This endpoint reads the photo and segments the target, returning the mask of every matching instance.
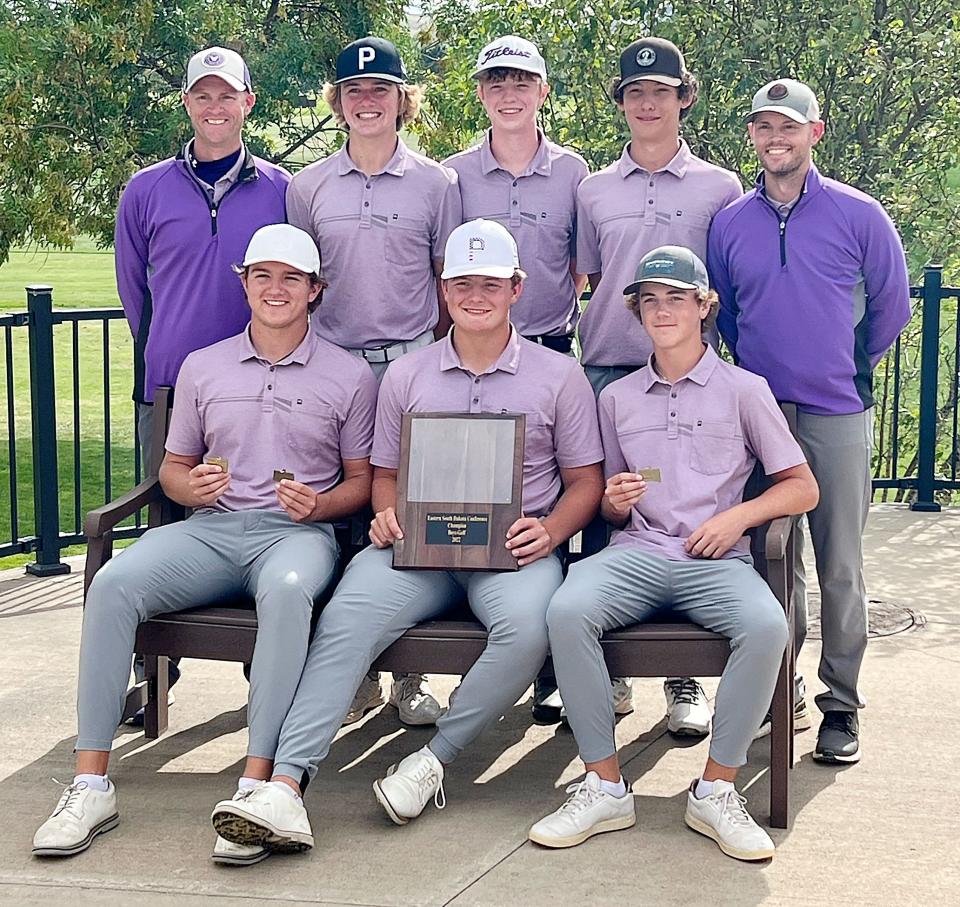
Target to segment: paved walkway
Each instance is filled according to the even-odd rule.
[[[548,852],[525,841],[528,825],[563,801],[563,789],[580,771],[570,732],[530,725],[527,704],[518,705],[448,772],[446,810],[428,809],[418,821],[400,829],[390,824],[375,802],[369,785],[391,763],[428,739],[428,731],[403,729],[388,706],[339,736],[326,767],[306,797],[318,844],[309,855],[275,857],[255,867],[227,870],[207,859],[214,839],[208,816],[213,802],[233,791],[244,751],[244,683],[239,666],[186,661],[168,734],[152,743],[133,733],[118,733],[112,775],[119,784],[123,822],[84,854],[64,861],[38,861],[29,855],[31,835],[58,798],[54,778],[70,779],[81,582],[80,572],[44,581],[0,573],[0,904],[30,905],[65,899],[76,905],[169,905],[229,904],[454,905],[813,904],[943,904],[960,902],[956,780],[960,775],[960,730],[955,703],[960,674],[960,510],[931,516],[883,505],[871,513],[867,542],[867,571],[877,633],[869,648],[862,681],[870,705],[863,715],[864,760],[858,767],[824,767],[811,762],[814,731],[799,734],[793,792],[796,817],[791,831],[773,831],[778,855],[767,865],[734,862],[682,824],[685,788],[706,757],[706,744],[680,744],[665,734],[662,694],[656,681],[637,682],[636,711],[618,724],[626,775],[636,790],[639,822],[633,830],[598,837],[571,851]],[[767,821],[766,743],[754,745],[742,777],[754,816]],[[817,691],[814,638],[800,660],[811,694]],[[433,684],[446,698],[453,679],[437,677]]]

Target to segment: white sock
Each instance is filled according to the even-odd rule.
[[[270,784],[281,789],[294,799],[298,803],[302,805],[302,797],[296,793],[292,787],[283,782],[279,782],[269,781]]]
[[[625,796],[626,792],[626,785],[622,775],[617,782],[610,782],[600,778],[600,784],[601,790],[608,794],[617,798],[621,798]]]
[[[102,792],[106,792],[110,785],[108,775],[88,774],[84,773],[75,775],[73,784],[86,783],[88,788]]]
[[[247,790],[252,789],[261,783],[261,780],[245,776],[241,776],[238,782],[238,790]]]
[[[694,796],[698,799],[702,799],[714,793],[714,781],[707,781],[702,778],[698,780],[694,793]]]

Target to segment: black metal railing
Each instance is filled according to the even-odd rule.
[[[0,507],[9,506],[8,519],[0,521],[10,531],[7,539],[0,533],[0,557],[33,552],[36,560],[26,568],[39,576],[68,571],[60,557],[63,547],[85,542],[82,531],[83,507],[98,506],[140,480],[141,470],[135,413],[131,448],[122,452],[133,460],[133,468],[124,470],[119,488],[110,395],[115,392],[111,348],[111,323],[125,318],[120,308],[54,310],[50,286],[27,287],[27,311],[0,316],[3,345],[4,380],[0,384],[0,420],[5,419],[6,437],[0,436],[0,474],[6,465],[7,482],[0,481]],[[938,497],[958,491],[958,374],[960,370],[960,288],[943,287],[940,266],[925,267],[922,285],[911,289],[912,298],[920,300],[910,324],[877,370],[875,384],[878,417],[873,483],[876,495],[910,500],[913,510],[939,511]],[[101,323],[102,399],[98,429],[103,438],[103,451],[84,451],[82,435],[81,324]],[[17,392],[17,332],[25,332],[29,356],[29,393]],[[17,427],[17,413],[28,402],[30,407],[30,463],[17,455],[23,438]],[[69,325],[71,370],[56,355],[55,333]],[[92,489],[84,486],[83,464],[97,455],[101,459],[102,475]],[[17,495],[26,484],[27,464],[32,467],[33,515],[26,516]],[[139,515],[113,534],[116,539],[135,537],[144,530]],[[73,474],[64,474],[59,459],[61,440],[67,435]],[[67,431],[57,417],[72,398],[72,423]],[[65,501],[73,513],[72,525],[62,531]],[[57,395],[57,385],[69,379],[70,395]],[[132,362],[132,345],[124,324],[124,336]],[[118,391],[128,398],[130,382]]]

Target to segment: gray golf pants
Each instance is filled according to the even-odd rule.
[[[871,464],[873,441],[873,410],[847,415],[820,416],[797,411],[797,438],[820,487],[819,505],[807,515],[808,530],[813,545],[821,595],[821,629],[822,643],[819,676],[828,691],[815,696],[820,710],[855,711],[866,704],[858,690],[858,678],[867,643],[868,622],[866,590],[863,573],[862,538],[872,497]],[[806,636],[806,583],[802,558],[803,530],[797,527],[797,554],[794,564],[795,647],[798,655]]]
[[[509,573],[481,573],[392,569],[392,551],[369,546],[352,560],[328,605],[322,611],[295,699],[283,724],[273,774],[300,779],[305,771],[313,778],[341,725],[361,679],[377,656],[412,626],[440,615],[466,598],[471,610],[489,631],[485,651],[462,680],[454,704],[437,723],[437,733],[428,745],[442,762],[449,763],[492,722],[510,709],[538,673],[547,653],[546,609],[562,580],[560,561],[552,555]]]
[[[77,750],[109,751],[122,712],[138,624],[146,619],[205,603],[211,605],[239,593],[255,597],[258,625],[257,641],[252,662],[248,712],[250,756],[273,758],[283,717],[293,700],[308,650],[311,615],[315,599],[333,578],[339,552],[330,524],[298,524],[281,512],[248,511],[195,515],[185,521],[151,529],[131,547],[119,553],[98,572],[89,590],[84,611],[80,653]]]
[[[547,614],[550,646],[559,688],[583,762],[600,762],[616,753],[610,677],[601,651],[600,638],[605,631],[652,618],[659,611],[670,609],[730,639],[731,653],[717,691],[710,756],[724,766],[737,767],[745,763],[747,750],[771,700],[788,635],[784,610],[747,559],[671,561],[630,545],[612,547],[572,565],[567,578],[552,599]]]

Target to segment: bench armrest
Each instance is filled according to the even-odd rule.
[[[163,494],[158,477],[152,475],[124,495],[101,507],[88,512],[84,524],[84,532],[88,540],[102,537],[122,521],[150,503],[161,498]]]
[[[784,516],[776,519],[771,522],[765,535],[764,544],[765,556],[767,560],[783,560],[786,554],[787,546],[794,526],[795,518],[790,516]]]

